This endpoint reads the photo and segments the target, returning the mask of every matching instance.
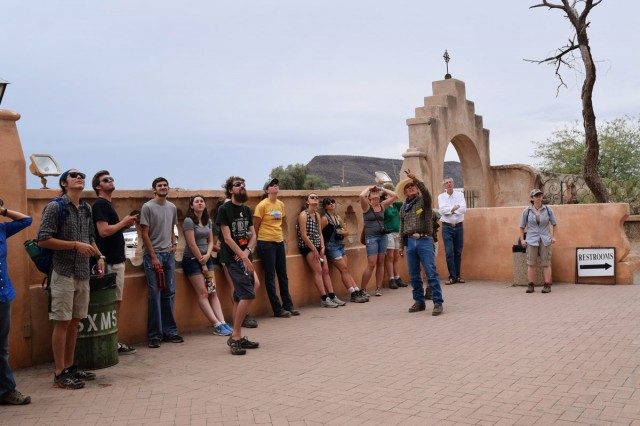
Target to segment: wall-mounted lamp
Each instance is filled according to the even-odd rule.
[[[9,82],[2,79],[0,79],[0,103],[1,105],[2,101],[7,85],[10,84]]]
[[[31,163],[29,167],[30,172],[34,175],[40,177],[43,187],[40,189],[50,189],[46,187],[47,182],[45,176],[59,176],[62,172],[57,162],[52,155],[44,154],[32,154],[30,157]]]
[[[382,171],[376,171],[375,174],[375,180],[378,184],[383,185],[386,183],[392,183],[392,180],[386,172]]]

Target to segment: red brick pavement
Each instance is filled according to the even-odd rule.
[[[446,310],[441,317],[432,317],[429,311],[411,314],[406,311],[412,303],[409,289],[385,290],[383,297],[372,297],[371,302],[329,310],[314,306],[302,308],[302,316],[288,319],[260,318],[260,328],[244,331],[251,339],[260,341],[262,347],[243,356],[230,356],[224,337],[212,336],[208,330],[186,335],[184,344],[164,343],[160,349],[149,349],[140,343],[137,354],[121,358],[117,366],[97,371],[98,379],[82,390],[69,391],[52,388],[52,365],[46,365],[15,372],[21,392],[32,395],[33,404],[22,407],[0,406],[0,425],[46,424],[59,425],[191,424],[196,425],[378,425],[383,424],[430,425],[640,425],[640,286],[555,285],[551,294],[525,294],[525,289],[494,282],[470,282],[461,285],[443,286]]]

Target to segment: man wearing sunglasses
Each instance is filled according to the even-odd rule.
[[[148,348],[159,348],[162,341],[174,343],[181,343],[185,340],[179,335],[174,315],[175,283],[175,253],[177,245],[176,237],[173,230],[177,223],[177,207],[167,199],[169,187],[167,179],[158,176],[152,183],[154,198],[143,205],[140,216],[141,236],[143,243],[143,259],[144,269],[148,284]]]
[[[217,217],[217,223],[221,229],[222,239],[218,259],[223,268],[226,279],[234,286],[233,297],[234,302],[233,313],[233,333],[229,338],[227,342],[232,355],[244,355],[247,349],[254,349],[259,347],[259,343],[250,341],[247,337],[241,337],[242,324],[247,313],[256,296],[256,291],[260,284],[252,262],[252,254],[256,246],[257,237],[252,221],[251,210],[245,204],[248,199],[244,179],[236,176],[231,176],[226,181],[224,186],[226,195],[230,200],[219,207]]]
[[[93,220],[95,225],[96,243],[101,252],[105,256],[108,270],[117,274],[116,281],[116,318],[118,318],[123,295],[123,290],[125,279],[125,245],[123,231],[133,226],[138,216],[134,215],[127,215],[124,219],[120,220],[118,215],[112,204],[112,195],[115,189],[114,179],[110,175],[109,171],[101,170],[96,173],[92,180],[92,186],[98,197],[92,207]],[[127,355],[137,352],[134,348],[123,343],[118,343],[118,355]]]
[[[52,337],[52,346],[54,362],[54,386],[67,389],[77,389],[85,387],[83,381],[96,379],[96,374],[79,370],[74,363],[74,357],[79,321],[88,316],[90,267],[90,257],[98,258],[97,271],[99,276],[103,276],[105,271],[105,259],[96,245],[91,207],[79,198],[85,186],[85,174],[71,168],[59,177],[59,184],[62,191],[61,204],[55,199],[45,207],[37,237],[39,246],[54,251],[52,264],[53,268],[50,284],[50,307],[49,318],[54,321]],[[63,210],[60,215],[60,204]]]
[[[418,180],[415,174],[408,170],[405,172],[408,178],[398,184],[398,193],[402,193],[406,198],[405,203],[401,209],[400,214],[401,225],[400,230],[400,255],[403,256],[406,247],[406,256],[413,293],[414,304],[408,309],[410,313],[426,310],[424,289],[421,277],[420,265],[424,268],[432,295],[434,307],[431,315],[436,316],[443,313],[443,302],[441,286],[436,268],[433,241],[432,196],[422,181]]]

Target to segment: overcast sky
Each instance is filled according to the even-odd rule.
[[[243,176],[252,190],[262,187],[273,167],[306,162],[321,154],[362,155],[401,159],[409,144],[406,121],[432,92],[431,82],[442,79],[446,71],[442,55],[448,48],[450,74],[466,83],[466,92],[490,133],[492,164],[534,163],[532,141],[544,141],[553,130],[581,118],[580,89],[582,76],[567,70],[564,77],[569,86],[556,97],[557,82],[552,67],[522,61],[547,57],[573,34],[561,11],[542,8],[529,9],[535,0],[454,1],[396,0],[391,2],[355,0],[190,1],[140,0],[79,1],[38,0],[5,2],[0,9],[0,77],[11,82],[1,107],[19,112],[23,117],[17,122],[25,156],[35,153],[52,153],[64,169],[75,167],[91,175],[99,169],[109,168],[120,189],[147,189],[155,176],[165,176],[173,187],[216,190],[230,174]],[[599,61],[594,103],[598,120],[640,113],[640,83],[637,23],[640,1],[606,0],[592,11],[590,33],[593,55]],[[29,175],[28,188],[40,187],[39,179]]]

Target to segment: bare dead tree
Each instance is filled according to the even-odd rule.
[[[592,98],[596,77],[596,67],[591,53],[587,31],[590,24],[586,19],[593,8],[600,4],[603,0],[559,0],[555,2],[546,0],[529,8],[545,7],[552,9],[559,9],[563,11],[575,30],[575,34],[568,40],[567,44],[557,50],[555,55],[542,60],[532,61],[540,64],[545,63],[555,64],[555,72],[559,82],[558,90],[565,85],[560,72],[562,65],[573,69],[574,52],[579,50],[584,67],[585,75],[581,93],[583,121],[586,147],[583,170],[584,179],[598,202],[604,203],[609,201],[609,194],[598,173],[599,145],[596,121]],[[577,10],[580,5],[583,11]]]

